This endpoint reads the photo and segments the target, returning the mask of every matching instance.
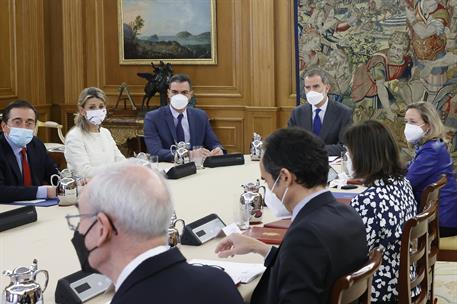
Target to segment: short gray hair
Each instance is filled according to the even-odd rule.
[[[173,206],[169,190],[166,181],[159,171],[139,165],[135,160],[125,160],[125,161],[112,165],[95,176],[87,185],[84,190],[90,207],[94,212],[101,212],[105,213],[112,218],[115,223],[116,228],[134,237],[147,239],[164,236],[167,234],[168,229],[173,210]]]
[[[308,77],[310,77],[319,76],[321,79],[323,84],[330,84],[329,80],[327,76],[322,70],[316,69],[311,69],[306,72],[303,78],[304,79]]]

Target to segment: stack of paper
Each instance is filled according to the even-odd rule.
[[[242,283],[248,283],[250,282],[265,271],[265,267],[261,264],[253,263],[241,263],[216,260],[193,259],[188,261],[189,264],[200,265],[198,266],[204,265],[216,267],[222,269],[231,277],[235,284]]]

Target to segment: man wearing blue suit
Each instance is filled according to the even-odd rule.
[[[325,75],[320,70],[312,70],[306,73],[304,80],[307,103],[296,107],[292,112],[288,124],[289,127],[299,127],[312,132],[323,140],[326,145],[325,147],[329,156],[340,156],[345,149],[343,145],[343,136],[345,131],[352,123],[352,110],[348,107],[338,102],[329,99],[327,95],[330,89],[329,83]]]
[[[173,156],[170,151],[170,146],[180,142],[190,143],[191,148],[198,146],[203,147],[198,150],[191,151],[191,159],[194,153],[198,153],[205,157],[210,156],[223,154],[222,146],[211,128],[207,114],[203,110],[187,107],[189,101],[193,94],[191,80],[186,74],[177,74],[171,77],[168,92],[168,96],[170,100],[169,106],[162,107],[147,113],[144,121],[144,137],[148,153],[159,156],[159,161],[173,161]]]

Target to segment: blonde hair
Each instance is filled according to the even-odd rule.
[[[81,128],[82,130],[86,132],[90,132],[89,122],[88,122],[84,116],[80,114],[80,111],[84,106],[88,99],[92,98],[96,98],[105,102],[106,98],[106,96],[104,92],[100,89],[95,87],[89,87],[82,90],[78,99],[78,111],[75,115],[75,119],[74,121],[76,126]]]
[[[444,127],[439,115],[435,108],[431,103],[422,101],[408,105],[407,110],[414,109],[418,111],[422,119],[426,123],[430,125],[430,129],[424,136],[420,141],[419,144],[422,144],[432,139],[438,138],[442,138],[444,133]]]

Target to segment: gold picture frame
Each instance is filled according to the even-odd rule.
[[[118,0],[118,26],[119,48],[119,64],[124,65],[150,65],[153,61],[155,65],[162,61],[176,65],[212,65],[217,64],[216,6],[216,0],[201,0],[196,2],[191,0],[171,0],[167,1],[153,0],[144,1],[138,0]]]

